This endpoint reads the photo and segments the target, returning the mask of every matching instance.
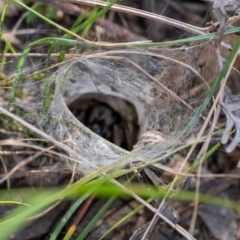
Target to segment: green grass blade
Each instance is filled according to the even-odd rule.
[[[0,19],[0,40],[3,40],[5,42],[6,46],[4,52],[6,52],[7,47],[11,52],[12,53],[16,53],[15,49],[14,48],[11,44],[3,35],[3,25],[6,14],[7,9],[10,2],[11,1],[6,1],[6,3],[5,3],[3,8],[2,11]],[[4,53],[3,56],[1,57],[4,57]]]
[[[71,29],[72,32],[77,33],[79,30],[78,26],[83,20],[86,15],[87,11],[84,11],[77,19],[74,24],[72,28]],[[55,51],[57,47],[56,45],[52,45],[49,50],[48,53],[48,58],[49,58],[51,54]],[[71,37],[71,35],[67,33],[68,34],[66,34],[61,38],[67,39]],[[65,47],[62,51],[61,49],[60,56],[62,53],[62,55],[64,54],[65,56]],[[63,59],[64,58],[60,57],[60,61],[63,61]]]
[[[7,2],[5,3],[3,8],[2,11],[0,21],[0,35],[2,38],[3,29],[3,25],[6,14],[7,9],[9,4],[9,1],[5,1]]]
[[[96,15],[97,15],[98,11],[98,8],[94,8],[92,14],[93,15],[89,18],[82,24],[80,26],[83,30],[82,36],[84,37],[88,34],[95,20],[94,20]],[[84,23],[87,22],[89,23],[84,26]],[[93,19],[94,21],[89,21]],[[91,17],[94,16],[94,18]]]
[[[18,62],[17,68],[16,75],[14,79],[14,83],[13,84],[11,93],[10,98],[10,102],[13,103],[15,101],[16,93],[19,83],[19,79],[20,79],[23,73],[23,68],[24,68],[28,53],[29,53],[30,49],[31,48],[26,48],[23,52],[19,61]]]
[[[79,236],[77,239],[78,240],[84,239],[89,233],[95,225],[97,222],[103,215],[110,206],[116,199],[118,195],[114,194],[116,195],[112,195],[110,198],[99,211],[96,215],[90,222]],[[130,184],[133,179],[135,178],[135,174],[134,174],[123,184],[125,185]]]
[[[238,38],[235,45],[234,45],[233,49],[229,55],[222,69],[217,78],[212,86],[210,91],[206,97],[202,104],[199,108],[195,114],[191,119],[185,128],[178,134],[174,140],[175,141],[176,141],[183,136],[183,134],[187,132],[194,124],[200,117],[203,112],[206,108],[212,98],[219,87],[221,83],[222,80],[226,74],[229,68],[230,64],[234,58],[237,53],[240,46],[240,38]]]
[[[100,17],[101,17],[109,11],[113,4],[117,3],[119,1],[117,0],[112,0],[110,4],[109,2],[109,5],[99,11],[98,12],[98,8],[96,8],[93,10],[93,14],[82,24],[80,26],[81,29],[84,29],[83,36],[85,36],[87,34],[91,27],[94,22]]]
[[[13,2],[20,6],[26,10],[30,12],[35,14],[38,17],[47,22],[51,25],[74,37],[78,39],[79,39],[79,36],[71,31],[72,30],[69,30],[65,28],[51,20],[42,15],[29,7],[22,2],[21,2],[17,0],[12,0],[12,2]]]
[[[83,202],[95,189],[91,189],[91,190],[78,199],[71,207],[69,210],[61,220],[59,224],[57,226],[54,231],[51,235],[50,240],[56,240],[63,227],[64,227],[66,223],[77,209]]]
[[[85,239],[85,238],[93,228],[97,222],[103,215],[113,202],[116,200],[117,196],[115,195],[113,195],[104,205],[98,212],[95,216],[86,227],[78,237],[77,240],[81,240]]]

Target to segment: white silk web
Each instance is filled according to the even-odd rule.
[[[99,52],[81,57],[70,63],[59,68],[51,78],[55,83],[55,88],[53,97],[50,108],[48,110],[49,119],[41,124],[47,126],[49,134],[61,141],[64,141],[78,153],[80,157],[86,159],[89,164],[83,164],[79,163],[78,167],[86,172],[90,172],[95,169],[120,161],[125,156],[127,160],[123,163],[142,160],[147,161],[160,157],[165,153],[178,145],[195,136],[199,129],[200,118],[193,124],[190,129],[183,134],[177,141],[173,141],[191,120],[196,111],[201,104],[208,91],[207,85],[204,80],[200,75],[200,69],[197,63],[201,47],[188,48],[190,49],[176,51],[164,50],[145,51],[137,49],[133,50],[123,50],[103,52]],[[86,94],[98,94],[100,93],[109,96],[113,96],[121,98],[133,104],[137,111],[140,130],[139,140],[132,152],[139,152],[133,156],[128,152],[108,142],[85,127],[72,113],[68,108],[66,101],[70,101]],[[193,89],[199,89],[194,92]],[[126,109],[126,118],[128,113]]]

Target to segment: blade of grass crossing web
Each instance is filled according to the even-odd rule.
[[[39,45],[45,45],[49,44],[54,45],[60,46],[58,45],[67,46],[75,46],[75,45],[77,41],[75,40],[67,39],[52,37],[45,37],[47,38],[43,38],[35,41],[31,43],[26,47],[28,48],[32,48]]]

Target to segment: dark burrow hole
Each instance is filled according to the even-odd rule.
[[[130,103],[120,98],[101,94],[87,94],[82,96],[75,100],[70,104],[68,106],[70,110],[80,122],[97,134],[116,145],[121,147],[127,150],[132,150],[133,146],[137,143],[139,131],[139,127],[137,113],[135,107]]]

